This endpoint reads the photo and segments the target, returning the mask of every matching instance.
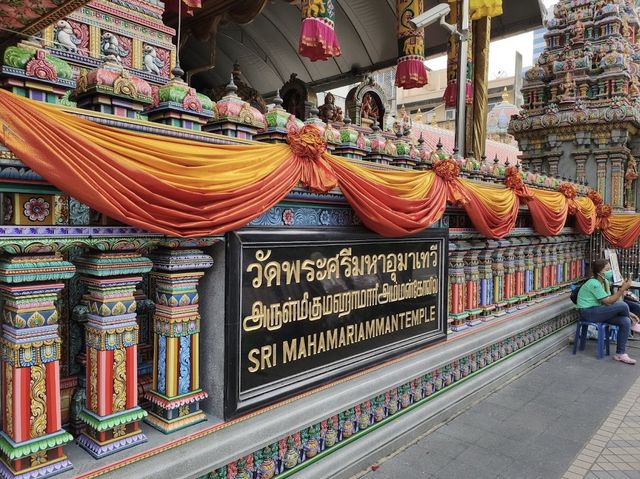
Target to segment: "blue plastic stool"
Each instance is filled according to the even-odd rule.
[[[573,354],[576,354],[577,350],[584,351],[586,343],[587,333],[589,325],[593,325],[598,331],[597,346],[597,358],[602,359],[606,353],[607,357],[610,353],[610,338],[609,323],[593,322],[579,320],[577,323],[573,348]]]

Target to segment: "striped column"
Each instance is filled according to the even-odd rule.
[[[466,284],[465,289],[466,296],[465,300],[466,304],[465,307],[469,315],[467,319],[467,324],[474,326],[480,321],[479,316],[483,310],[480,307],[480,282],[478,258],[479,254],[479,249],[472,249],[466,253],[464,261],[465,280]]]
[[[504,281],[505,267],[503,262],[504,258],[504,248],[497,248],[493,250],[492,258],[493,289],[493,302],[495,306],[494,316],[500,316],[505,314],[504,310],[506,303],[504,300]]]
[[[137,405],[137,359],[138,327],[136,320],[136,303],[134,295],[136,286],[142,279],[142,274],[151,270],[152,262],[135,252],[108,252],[86,255],[75,262],[82,282],[86,285],[88,292],[87,300],[89,311],[85,328],[86,350],[86,404],[78,416],[87,426],[84,433],[78,438],[78,444],[96,458],[100,458],[147,441],[140,429],[138,422],[148,414]]]
[[[145,397],[151,402],[152,406],[146,423],[167,434],[207,419],[200,409],[200,402],[208,396],[200,387],[199,376],[199,346],[200,316],[198,310],[199,296],[197,290],[198,283],[204,274],[204,270],[212,266],[213,262],[211,257],[196,249],[165,249],[156,251],[151,256],[154,266],[152,276],[155,281],[155,291],[156,306],[154,316],[154,363],[152,388]]]
[[[483,320],[488,320],[492,318],[492,312],[495,308],[495,305],[493,301],[493,276],[492,261],[493,249],[487,246],[487,248],[481,251],[479,255],[479,279],[480,293],[479,297]]]
[[[65,455],[62,446],[74,438],[61,427],[59,359],[60,355],[60,340],[58,332],[58,312],[55,302],[64,286],[63,280],[72,277],[76,271],[74,265],[64,260],[59,253],[54,254],[14,256],[0,260],[0,298],[2,302],[2,327],[0,372],[2,392],[2,430],[0,434],[0,478],[45,478],[72,468],[72,464]]]
[[[459,247],[456,243],[451,243],[449,253],[449,319],[450,327],[454,332],[467,328],[465,321],[469,314],[465,311],[465,285],[464,258],[466,254],[466,250],[453,250]]]

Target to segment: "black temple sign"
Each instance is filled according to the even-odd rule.
[[[430,230],[415,237],[387,239],[365,232],[350,232],[295,230],[248,230],[230,234],[227,264],[227,366],[225,410],[228,416],[257,408],[420,347],[446,336],[447,266],[447,236],[444,230]]]

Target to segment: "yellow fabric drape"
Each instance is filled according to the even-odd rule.
[[[365,180],[379,184],[391,190],[399,197],[409,199],[420,199],[428,196],[435,183],[436,177],[434,171],[417,171],[413,170],[399,171],[392,171],[376,170],[357,165],[342,158],[331,155],[331,159]]]
[[[499,16],[503,14],[502,0],[470,0],[469,6],[472,20],[476,20],[480,19],[484,17],[494,17]]]
[[[260,181],[283,165],[291,153],[288,145],[271,145],[255,143],[243,145],[217,145],[213,148],[205,143],[176,138],[153,135],[132,131],[106,127],[63,112],[59,108],[40,102],[32,102],[31,106],[43,117],[34,119],[33,129],[44,135],[52,135],[47,126],[53,122],[75,136],[113,153],[112,158],[126,170],[134,169],[151,175],[170,185],[193,191],[227,191],[247,187]]]
[[[519,203],[515,194],[510,190],[503,187],[487,186],[468,180],[463,179],[461,182],[467,190],[471,191],[476,196],[492,211],[497,215],[502,216],[507,215],[514,207],[518,207]]]
[[[529,191],[533,194],[534,198],[543,203],[546,207],[551,209],[555,212],[559,212],[563,210],[567,206],[567,202],[566,198],[562,193],[558,192],[530,188]]]

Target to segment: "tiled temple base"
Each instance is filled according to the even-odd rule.
[[[25,442],[16,443],[3,432],[0,432],[0,478],[5,479],[22,478],[27,479],[46,478],[74,468],[72,464],[64,453],[62,446],[73,439],[70,434],[63,430],[62,431]]]
[[[134,409],[104,417],[100,417],[85,409],[80,414],[80,419],[87,424],[85,431],[77,440],[78,444],[96,458],[101,458],[127,448],[146,442],[147,438],[141,431],[139,421],[146,416],[146,412],[139,407]]]
[[[148,412],[150,414],[145,418],[145,422],[164,433],[170,433],[181,429],[207,420],[206,416],[200,408],[200,402],[208,397],[205,392],[200,392],[185,395],[176,399],[170,400],[161,396],[157,393],[147,395],[151,403],[151,407]]]
[[[36,469],[18,474],[14,474],[4,463],[0,462],[0,477],[3,479],[42,479],[57,475],[74,468],[69,460],[66,458],[58,462],[48,464],[46,467]]]
[[[144,433],[138,432],[120,439],[103,444],[100,443],[83,433],[77,440],[78,444],[95,458],[98,459],[137,445],[148,441]]]

